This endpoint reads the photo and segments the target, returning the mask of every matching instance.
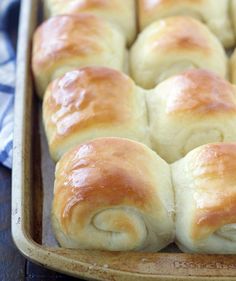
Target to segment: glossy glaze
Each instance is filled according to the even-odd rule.
[[[53,8],[51,9],[54,10],[58,12],[61,11],[73,12],[74,13],[97,10],[98,9],[111,11],[124,8],[122,4],[124,2],[119,0],[112,1],[108,0],[88,0],[90,1],[82,0],[66,0],[68,1],[62,0],[47,0],[49,6]]]
[[[122,124],[132,120],[133,113],[132,109],[135,104],[135,86],[132,80],[127,76],[117,71],[111,69],[98,67],[92,68],[83,68],[69,72],[62,77],[54,81],[49,88],[44,103],[44,109],[46,116],[46,124],[55,128],[55,138],[59,139],[74,132],[80,132],[89,128],[96,127],[107,124],[109,126]]]
[[[153,171],[150,170],[150,166],[146,166],[142,163],[148,163],[152,157],[143,145],[127,140],[109,138],[98,141],[92,141],[78,147],[65,155],[58,165],[56,173],[55,193],[54,208],[61,208],[61,219],[65,227],[70,221],[74,206],[81,206],[78,215],[81,226],[85,224],[90,214],[101,208],[113,207],[121,205],[134,206],[144,211],[145,209],[156,208],[162,211],[162,205],[153,195],[155,187],[152,185],[151,180]]]
[[[139,8],[139,24],[142,29],[147,26],[156,21],[161,19],[173,16],[189,16],[195,18],[199,20],[208,26],[211,31],[216,35],[226,48],[233,47],[234,45],[235,38],[233,30],[233,26],[229,15],[230,1],[229,0],[217,1],[217,6],[215,0],[183,0],[179,1],[171,0],[138,0]]]
[[[163,51],[168,52],[174,49],[185,50],[194,51],[194,49],[199,49],[207,55],[211,48],[210,47],[208,38],[207,34],[200,23],[194,19],[187,17],[173,17],[160,21],[153,25],[153,28],[149,35],[148,42],[150,44],[150,48],[153,52],[157,49],[161,48]]]
[[[62,157],[57,165],[55,180],[52,214],[54,231],[59,242],[63,247],[108,250],[116,251],[127,250],[136,250],[157,251],[173,241],[174,233],[173,210],[173,192],[171,187],[170,172],[168,165],[151,150],[143,144],[126,139],[116,138],[99,138],[76,147]]]
[[[194,159],[190,163],[189,170],[193,178],[192,188],[194,188],[194,194],[193,196],[196,207],[195,217],[193,221],[192,237],[197,240],[205,238],[218,229],[225,225],[229,224],[236,223],[236,143],[222,143],[220,144],[212,144],[206,145],[197,151],[196,151]]]
[[[42,70],[42,68],[47,69],[61,61],[63,59],[74,56],[76,58],[80,57],[82,59],[92,55],[98,54],[110,48],[109,47],[108,37],[109,38],[113,37],[113,32],[110,26],[105,22],[94,16],[90,15],[81,15],[72,15],[68,16],[66,15],[53,17],[46,21],[40,26],[37,29],[34,35],[33,54],[33,70],[36,72]]]
[[[133,41],[136,34],[136,28],[135,5],[135,0],[111,0],[66,0],[68,1],[61,0],[45,0],[45,4],[47,8],[46,11],[48,17],[56,15],[65,14],[80,14],[78,13],[92,14],[98,16],[115,24],[120,28],[124,36],[126,37],[129,44]]]
[[[214,73],[203,70],[190,70],[182,74],[174,77],[163,83],[169,83],[169,87],[171,91],[166,102],[166,113],[170,115],[180,114],[199,115],[208,115],[224,113],[236,113],[236,91],[234,86],[227,81],[216,75]]]

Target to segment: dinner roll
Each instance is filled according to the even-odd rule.
[[[216,144],[210,144],[199,147],[192,151],[185,157],[172,165],[173,184],[175,189],[176,207],[176,231],[177,243],[182,251],[205,253],[228,254],[236,254],[236,159],[236,143],[218,143]]]
[[[160,19],[172,16],[177,16],[184,15],[193,17],[205,23],[218,38],[222,42],[225,47],[232,47],[235,41],[233,29],[229,13],[229,6],[230,0],[183,0],[179,1],[173,0],[138,0],[139,6],[139,24],[142,29],[153,22]]]
[[[173,211],[174,207],[170,171],[168,164],[149,148],[140,143],[126,139],[116,138],[101,138],[83,144],[66,153],[60,160],[56,167],[52,216],[53,227],[57,239],[62,247],[69,248],[91,249],[121,251],[158,251],[173,241],[174,233]]]
[[[105,66],[122,70],[124,67],[124,61],[126,56],[125,41],[123,36],[115,26],[95,16],[82,14],[78,15],[71,15],[57,16],[50,19],[43,23],[35,32],[33,40],[33,55],[32,64],[38,95],[43,96],[45,90],[51,80],[62,75],[68,71],[77,67],[89,66]]]
[[[96,15],[101,17],[113,23],[118,25],[122,30],[129,43],[129,44],[133,41],[136,34],[136,23],[135,4],[134,0],[73,0],[44,0],[46,16],[49,17],[61,14],[68,14],[87,13]]]
[[[98,137],[111,136],[125,137],[149,144],[148,135],[147,115],[145,101],[144,93],[142,89],[138,88],[130,78],[121,72],[107,68],[99,67],[88,67],[79,69],[66,73],[63,77],[59,78],[51,83],[46,92],[43,104],[43,119],[48,140],[51,156],[56,161],[68,150],[72,147],[87,140],[93,139]]]
[[[219,142],[236,141],[236,88],[227,81],[212,73],[204,70],[190,70],[176,76],[170,78],[162,83],[149,93],[147,97],[150,125],[150,131],[152,146],[162,158],[169,162],[176,161],[193,149],[204,144],[214,142]]]
[[[137,84],[145,88],[152,88],[160,82],[173,75],[181,72],[184,70],[194,68],[205,68],[214,71],[223,77],[227,77],[227,58],[222,46],[216,37],[200,22],[190,17],[173,17],[155,22],[149,26],[141,33],[131,49],[131,57],[130,61],[131,67],[131,74]]]

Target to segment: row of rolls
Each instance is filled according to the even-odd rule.
[[[185,3],[187,16],[178,16],[180,12],[184,13],[185,9],[175,1],[140,1],[140,6],[144,6],[141,11],[149,13],[156,11],[153,7],[150,12],[145,7],[151,7],[147,3],[156,3],[156,9],[161,11],[160,3],[167,3],[166,12],[171,13],[170,2],[173,2],[172,6],[179,9],[179,13],[174,10],[172,17],[165,17],[153,22],[145,27],[137,36],[136,32],[134,1],[119,1],[97,0],[69,1],[47,0],[49,15],[55,15],[42,23],[35,33],[33,40],[33,58],[32,65],[38,94],[42,97],[50,81],[77,67],[94,66],[106,66],[127,73],[140,86],[146,89],[152,89],[163,80],[184,70],[202,68],[215,72],[222,77],[236,84],[236,50],[229,61],[221,38],[230,34],[234,37],[233,29],[229,32],[231,26],[227,14],[228,1],[224,0],[217,1],[179,1]],[[195,6],[203,13],[209,12],[209,22],[203,17],[204,23],[192,17]],[[67,14],[60,14],[67,11],[71,5],[76,11],[81,9],[81,13]],[[212,32],[205,23],[211,22]],[[224,46],[234,47],[234,39],[231,43]],[[153,18],[148,15],[149,20]],[[217,33],[221,32],[222,37]],[[213,33],[215,29],[219,30]]]
[[[185,157],[170,165],[144,144],[123,138],[110,138],[98,138],[82,144],[69,151],[61,158],[56,167],[52,219],[55,235],[61,246],[68,248],[119,251],[144,251],[153,252],[158,251],[175,241],[179,248],[185,252],[227,254],[236,254],[236,143],[212,143],[201,146],[188,153]]]
[[[229,61],[224,48],[232,48],[235,43],[234,22],[236,27],[236,1],[218,0],[193,1],[187,0],[125,0],[44,0],[45,15],[49,18],[38,27],[33,37],[32,66],[36,91],[43,100],[43,120],[51,157],[57,163],[55,173],[54,196],[52,207],[52,222],[55,235],[61,246],[68,248],[93,249],[119,251],[158,251],[175,241],[182,251],[213,253],[236,253],[236,102],[236,50]]]
[[[43,102],[43,119],[51,156],[57,162],[66,151],[83,142],[99,137],[122,137],[132,139],[143,143],[155,150],[168,164],[178,160],[194,148],[207,143],[216,142],[236,142],[236,86],[213,73],[205,70],[199,69],[188,70],[163,81],[151,90],[145,90],[137,86],[130,77],[119,71],[102,67],[85,67],[68,72],[63,76],[53,81],[47,89]]]
[[[178,1],[178,5],[175,0],[129,0],[125,1],[115,0],[110,1],[106,0],[72,0],[68,1],[58,0],[44,0],[44,10],[46,17],[50,17],[63,14],[76,14],[80,13],[87,14],[93,14],[115,24],[123,33],[129,45],[131,45],[137,34],[150,24],[161,19],[173,16],[184,15],[190,16],[197,19],[207,25],[210,30],[215,34],[226,48],[233,47],[235,43],[236,27],[236,0],[220,0],[216,2],[215,0],[196,0],[198,1],[184,0]]]
[[[57,239],[63,247],[73,248],[109,250],[129,250],[158,251],[175,240],[182,251],[217,253],[236,253],[236,178],[235,174],[236,164],[236,87],[214,73],[204,70],[190,70],[171,77],[151,90],[145,90],[139,87],[125,74],[113,69],[101,67],[87,67],[74,70],[53,81],[48,88],[43,100],[43,119],[52,158],[57,161],[53,208],[52,212],[53,224]]]

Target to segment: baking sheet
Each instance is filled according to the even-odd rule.
[[[41,103],[33,94],[33,86],[30,68],[30,49],[32,33],[38,20],[37,16],[39,0],[22,0],[21,17],[21,22],[17,63],[18,67],[17,74],[15,109],[14,148],[13,172],[12,181],[12,234],[16,245],[27,258],[44,266],[70,275],[95,280],[127,280],[131,281],[148,280],[205,280],[219,280],[223,281],[236,280],[236,257],[220,255],[203,255],[176,253],[176,247],[170,246],[161,253],[110,252],[63,249],[59,248],[52,233],[50,218],[50,214],[53,191],[54,165],[50,159],[41,120]]]

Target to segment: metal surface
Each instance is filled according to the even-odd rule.
[[[57,246],[51,232],[49,219],[50,215],[50,208],[49,201],[52,195],[53,165],[49,159],[43,135],[40,128],[40,102],[33,95],[30,67],[30,47],[32,33],[37,23],[37,14],[39,1],[33,0],[23,0],[21,10],[21,24],[18,45],[17,75],[15,109],[14,148],[14,157],[12,181],[12,233],[15,244],[25,257],[45,267],[74,276],[95,280],[170,280],[182,281],[187,280],[219,280],[223,281],[230,280],[236,280],[236,256],[208,255],[192,255],[180,253],[143,253],[125,252],[121,253],[62,249]]]

